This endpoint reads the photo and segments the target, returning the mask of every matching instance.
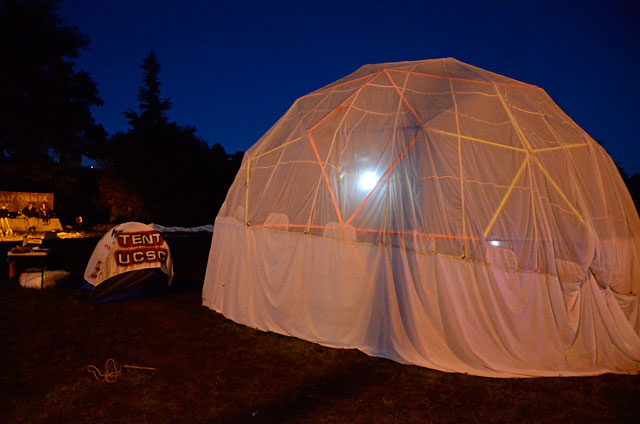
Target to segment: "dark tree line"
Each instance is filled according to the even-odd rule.
[[[0,187],[4,190],[31,191],[42,191],[60,193],[61,209],[72,193],[81,191],[83,184],[80,167],[83,156],[97,143],[104,139],[106,134],[101,126],[95,123],[89,108],[102,104],[96,85],[87,73],[73,70],[74,62],[80,50],[88,47],[90,41],[75,28],[63,25],[57,13],[56,3],[48,1],[34,1],[0,0],[0,43],[2,52],[0,66]]]
[[[640,213],[640,173],[635,173],[630,177],[619,164],[617,164],[619,172],[625,183],[630,193],[635,205],[638,212]]]
[[[167,115],[171,102],[161,97],[159,73],[160,65],[154,53],[150,52],[142,62],[142,81],[138,97],[138,111],[130,110],[125,112],[130,129],[110,136],[93,119],[91,107],[102,105],[96,85],[88,73],[73,69],[80,50],[88,48],[89,40],[77,28],[67,25],[59,15],[57,0],[0,0],[0,34],[3,51],[0,74],[0,190],[53,192],[56,197],[56,212],[66,221],[80,214],[88,221],[119,221],[128,220],[155,221],[165,225],[195,225],[212,223],[240,164],[242,151],[230,156],[219,143],[211,147],[196,135],[196,128],[171,122]],[[83,158],[94,159],[98,167],[83,166]]]
[[[145,222],[153,221],[165,225],[196,225],[212,223],[241,162],[242,151],[229,156],[220,144],[210,146],[197,136],[195,127],[180,125],[167,117],[172,102],[161,96],[160,65],[153,50],[141,61],[142,80],[138,95],[138,109],[125,111],[129,126],[128,130],[108,136],[102,127],[94,121],[90,108],[102,104],[96,85],[88,73],[73,69],[80,50],[88,48],[89,40],[77,28],[67,25],[59,15],[57,0],[0,0],[0,44],[2,48],[0,67],[0,190],[53,192],[56,197],[56,212],[68,223],[79,214],[88,222],[139,220]],[[620,167],[620,172],[636,204],[640,210],[640,173],[629,176]],[[83,157],[92,159],[98,164],[95,168],[82,165]]]
[[[195,134],[196,130],[193,126],[181,126],[169,120],[166,114],[171,105],[169,99],[160,97],[159,63],[153,50],[142,61],[142,85],[138,92],[139,112],[130,110],[125,113],[129,123],[129,131],[117,133],[110,138],[98,159],[101,165],[101,175],[99,179],[99,206],[108,209],[111,219],[130,219],[135,217],[146,220],[158,220],[163,223],[192,224],[212,221],[240,165],[242,153],[229,157],[219,143],[210,147]]]

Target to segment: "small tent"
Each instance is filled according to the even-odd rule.
[[[110,230],[101,238],[89,260],[84,276],[86,281],[94,291],[92,298],[92,303],[100,303],[133,297],[147,293],[162,286],[170,285],[173,277],[173,267],[169,247],[160,233],[148,225],[136,222],[128,222],[116,226]]]
[[[615,165],[604,149],[577,125],[540,88],[450,59],[368,65],[333,83],[298,99],[264,136],[248,150],[216,220],[203,290],[203,304],[242,324],[330,346],[357,348],[371,355],[441,370],[500,377],[525,376],[592,375],[609,372],[636,373],[640,368],[640,219]]]

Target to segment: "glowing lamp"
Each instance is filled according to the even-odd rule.
[[[489,244],[493,246],[500,246],[500,242],[496,240],[492,240],[488,242],[490,243]]]
[[[367,171],[362,174],[359,180],[359,187],[363,190],[370,190],[374,188],[378,182],[379,178],[375,172],[371,171]]]

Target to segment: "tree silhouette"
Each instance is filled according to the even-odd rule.
[[[106,135],[102,127],[96,124],[90,110],[91,106],[102,105],[96,86],[87,73],[73,69],[80,50],[88,47],[90,41],[74,27],[64,25],[58,14],[57,1],[0,0],[0,38],[2,42],[2,63],[0,71],[0,176],[6,188],[30,190],[35,189],[56,190],[55,181],[81,163],[83,154],[90,155],[103,141]]]
[[[154,51],[152,49],[143,60],[141,67],[143,71],[143,84],[139,89],[138,97],[140,114],[132,110],[125,112],[127,118],[131,127],[135,128],[145,122],[155,125],[168,124],[168,119],[166,112],[171,108],[171,103],[169,99],[160,97],[160,89],[161,83],[159,79],[160,64]]]
[[[105,158],[101,163],[103,170],[99,182],[101,208],[109,209],[110,221],[127,220],[154,220],[164,224],[193,225],[213,222],[216,213],[222,203],[239,165],[237,157],[232,161],[219,143],[211,148],[197,136],[195,127],[179,125],[169,120],[167,113],[171,105],[170,99],[161,97],[160,65],[155,54],[152,50],[141,62],[142,84],[138,92],[138,111],[130,110],[124,113],[129,123],[129,131],[116,133],[109,139]]]
[[[615,164],[633,200],[638,213],[640,213],[640,174],[636,173],[630,176],[628,174],[623,168],[619,162],[615,161]]]

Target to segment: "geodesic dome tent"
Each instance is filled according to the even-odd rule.
[[[442,370],[490,376],[590,375],[607,372],[636,373],[640,367],[640,312],[638,302],[640,283],[640,220],[616,167],[603,148],[567,117],[542,89],[450,59],[366,65],[344,78],[298,99],[290,109],[248,152],[216,220],[203,291],[203,304],[242,324],[336,347],[355,347],[371,355]]]

